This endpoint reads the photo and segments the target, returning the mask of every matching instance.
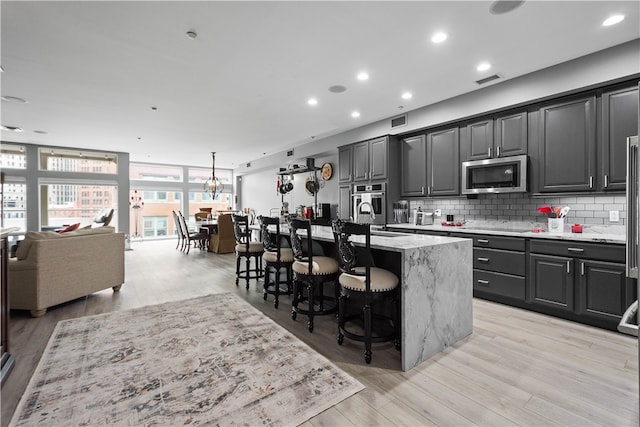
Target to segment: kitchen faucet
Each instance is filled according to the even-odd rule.
[[[360,215],[363,214],[368,214],[365,212],[361,212],[361,208],[364,206],[369,206],[368,220],[361,223],[371,223],[371,221],[375,219],[375,215],[373,207],[370,202],[365,201],[361,201],[358,205],[356,209],[356,215],[355,222],[360,223]]]

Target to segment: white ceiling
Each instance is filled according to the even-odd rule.
[[[400,105],[407,111],[480,88],[474,81],[495,73],[509,79],[640,37],[640,1],[527,1],[509,14],[491,15],[489,1],[294,2],[140,1],[121,2],[73,1],[63,2],[1,1],[1,94],[27,99],[25,104],[2,101],[1,125],[22,127],[22,134],[3,130],[1,140],[129,152],[132,161],[211,166],[211,151],[216,151],[216,167],[235,167],[243,163],[311,141],[398,114]],[[604,19],[615,12],[627,15],[625,20],[612,27],[600,26]],[[433,44],[429,38],[440,29],[450,34],[445,43]],[[488,60],[493,66],[489,71],[476,72],[477,63]],[[331,85],[344,85],[348,91],[339,94],[328,92]],[[363,82],[355,78],[360,70],[369,71],[370,79]],[[407,102],[399,97],[404,90],[415,95]],[[313,108],[305,103],[311,95],[319,100]],[[185,36],[188,30],[198,32],[195,40]],[[350,116],[352,109],[362,113],[356,120]]]

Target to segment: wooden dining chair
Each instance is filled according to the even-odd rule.
[[[284,247],[286,241],[280,231],[280,217],[257,216],[260,227],[260,234],[264,249],[263,259],[265,263],[264,272],[264,290],[263,297],[265,301],[269,294],[274,295],[274,307],[278,308],[280,295],[291,295],[293,291],[292,288],[292,267],[294,260],[292,248]],[[285,269],[285,278],[281,281],[281,270]],[[272,273],[274,278],[273,283],[271,280]],[[285,286],[283,290],[282,285]]]
[[[184,240],[183,243],[183,252],[186,247],[186,253],[188,254],[191,246],[191,242],[197,242],[200,249],[204,248],[206,244],[204,240],[208,238],[208,234],[200,231],[190,232],[185,218],[179,211],[179,217],[182,228]]]
[[[249,289],[249,283],[250,279],[257,279],[261,278],[263,273],[262,264],[262,258],[264,251],[264,247],[261,241],[251,241],[251,231],[249,228],[249,217],[242,215],[232,214],[232,219],[234,227],[234,232],[236,240],[235,252],[236,254],[236,286],[241,278],[246,280],[246,289]],[[241,260],[243,257],[245,261],[245,268],[241,270]],[[252,258],[255,263],[253,271],[250,266]]]

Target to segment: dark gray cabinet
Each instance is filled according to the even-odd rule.
[[[466,128],[466,135],[464,141],[465,149],[460,151],[465,153],[467,160],[478,160],[490,158],[503,157],[516,155],[527,154],[528,148],[528,118],[526,110],[525,111],[513,112],[495,118],[489,118],[468,124]]]
[[[495,125],[495,133],[496,137],[495,144],[495,148],[498,157],[528,154],[528,114],[525,110],[496,118]]]
[[[427,168],[426,139],[425,135],[418,135],[401,140],[401,193],[403,197],[420,196],[426,195]]]
[[[497,157],[497,155],[494,151],[494,123],[493,119],[487,119],[467,125],[467,130],[466,141],[468,153],[468,160],[476,160]]]
[[[625,246],[619,245],[588,243],[532,240],[530,244],[529,263],[529,302],[535,306],[548,308],[552,314],[564,314],[567,318],[609,329],[615,330],[626,308],[638,297],[635,282],[626,277],[624,261],[625,257]]]
[[[340,184],[348,183],[352,182],[353,178],[353,146],[345,146],[343,147],[339,147],[338,156],[338,180]]]
[[[352,216],[351,205],[351,187],[347,185],[348,186],[341,185],[339,188],[339,201],[337,213],[339,219],[348,219]]]
[[[388,177],[388,137],[381,137],[375,139],[357,143],[353,145],[353,181],[367,181],[385,179]]]
[[[639,101],[638,92],[638,86],[605,92],[602,96],[602,128],[600,148],[599,152],[600,158],[600,164],[598,189],[602,191],[624,191],[626,187],[626,137],[638,134],[638,105]]]
[[[449,129],[428,133],[426,139],[427,161],[427,196],[442,196],[459,195],[460,188],[459,131],[457,127]]]
[[[539,168],[540,192],[572,192],[591,191],[595,189],[596,163],[596,103],[595,96],[589,96],[541,107],[539,111],[539,120],[540,126],[539,137],[540,163]]]

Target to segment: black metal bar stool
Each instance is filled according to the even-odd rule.
[[[336,280],[339,273],[338,262],[330,257],[314,255],[310,221],[289,217],[290,238],[295,260],[292,267],[294,273],[292,311],[292,319],[296,319],[298,313],[308,315],[308,330],[313,333],[314,321],[314,316],[335,313],[337,309],[337,293]],[[332,283],[334,287],[334,297],[327,297],[324,293],[324,283]],[[305,291],[306,289],[307,310],[299,308],[298,304],[305,301]],[[302,237],[297,231],[301,229],[306,239],[305,246],[302,242]],[[331,305],[325,307],[325,302],[334,301]]]
[[[372,343],[393,341],[397,350],[401,349],[398,298],[398,277],[392,272],[373,266],[370,247],[370,225],[347,222],[338,219],[332,222],[334,239],[339,255],[340,274],[339,278],[340,290],[338,314],[338,344],[342,345],[345,336],[354,340],[364,342],[365,346],[365,360],[368,365],[372,358]],[[350,239],[351,235],[364,237],[364,247],[355,247]],[[385,304],[381,306],[379,312],[373,313],[373,303],[377,300],[382,300]],[[350,312],[348,304],[357,299],[362,304]]]
[[[280,218],[269,217],[265,216],[259,216],[258,220],[260,224],[261,237],[265,252],[264,251],[263,259],[265,263],[264,272],[264,300],[267,299],[268,294],[274,295],[274,307],[278,309],[279,303],[279,297],[281,294],[288,295],[292,295],[292,265],[294,261],[293,252],[291,248],[283,247],[283,237],[280,232]],[[280,274],[284,267],[286,277],[284,281],[282,280]],[[271,272],[274,276],[274,282],[271,282]],[[283,290],[281,286],[284,284],[287,287]]]
[[[251,241],[251,231],[249,228],[248,216],[233,214],[232,218],[234,226],[234,230],[236,241],[235,251],[236,257],[236,286],[241,278],[246,280],[246,289],[249,289],[249,279],[260,279],[263,275],[262,264],[262,257],[264,252],[264,248],[262,242],[255,241]],[[245,258],[245,270],[240,270],[241,258]],[[255,267],[252,271],[250,264],[252,257],[255,261]]]

